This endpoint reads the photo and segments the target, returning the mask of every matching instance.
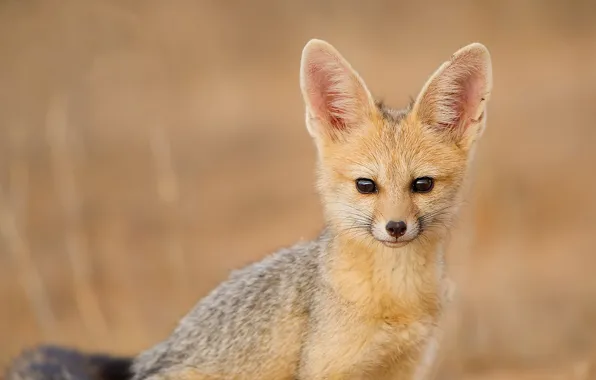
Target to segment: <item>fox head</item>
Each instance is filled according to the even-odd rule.
[[[475,144],[484,130],[486,118],[486,107],[492,88],[492,70],[490,54],[483,44],[474,43],[460,49],[429,78],[412,104],[404,110],[393,110],[375,101],[361,77],[332,45],[320,40],[310,40],[302,52],[300,84],[306,107],[306,124],[309,132],[315,141],[318,153],[318,176],[317,187],[323,202],[327,226],[338,236],[396,248],[415,242],[429,242],[444,235],[457,212],[462,186]]]

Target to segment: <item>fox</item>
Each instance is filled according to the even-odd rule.
[[[167,338],[132,358],[91,357],[87,354],[73,354],[69,359],[61,358],[60,347],[51,352],[60,371],[44,375],[41,364],[47,346],[22,355],[9,370],[6,380],[42,380],[67,378],[78,380],[187,380],[226,379],[293,380],[420,379],[428,377],[439,346],[439,322],[451,298],[445,258],[446,244],[462,203],[476,147],[486,127],[487,104],[493,88],[491,55],[485,45],[475,42],[460,48],[429,77],[416,97],[404,108],[392,108],[373,96],[360,75],[334,46],[322,39],[310,39],[302,49],[299,82],[305,108],[305,124],[316,151],[316,188],[323,209],[324,225],[314,240],[299,241],[231,272],[228,278],[206,295],[179,322]]]

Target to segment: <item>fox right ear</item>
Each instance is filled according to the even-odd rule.
[[[336,140],[352,129],[362,124],[375,107],[373,98],[358,74],[333,46],[322,40],[312,39],[305,46],[302,53],[300,76],[300,85],[306,108],[306,124],[311,135],[315,137]]]

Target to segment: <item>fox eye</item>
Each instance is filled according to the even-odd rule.
[[[434,181],[432,178],[428,177],[423,177],[415,179],[412,183],[412,191],[415,193],[426,193],[431,191],[434,186]]]
[[[364,178],[360,178],[356,180],[356,187],[359,192],[363,194],[368,194],[375,193],[377,190],[376,184],[373,180]]]

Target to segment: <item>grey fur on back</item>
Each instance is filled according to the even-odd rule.
[[[139,380],[178,368],[199,366],[211,373],[223,374],[229,368],[244,368],[253,373],[259,373],[263,364],[253,358],[267,358],[273,363],[277,356],[287,356],[292,348],[301,345],[294,340],[284,348],[277,345],[287,339],[304,339],[304,324],[308,318],[315,289],[319,286],[319,257],[326,240],[324,232],[317,240],[299,243],[291,247],[282,249],[260,261],[232,272],[229,278],[199,302],[181,321],[170,337],[138,356],[133,363],[134,380]],[[298,355],[294,364],[298,365]]]

